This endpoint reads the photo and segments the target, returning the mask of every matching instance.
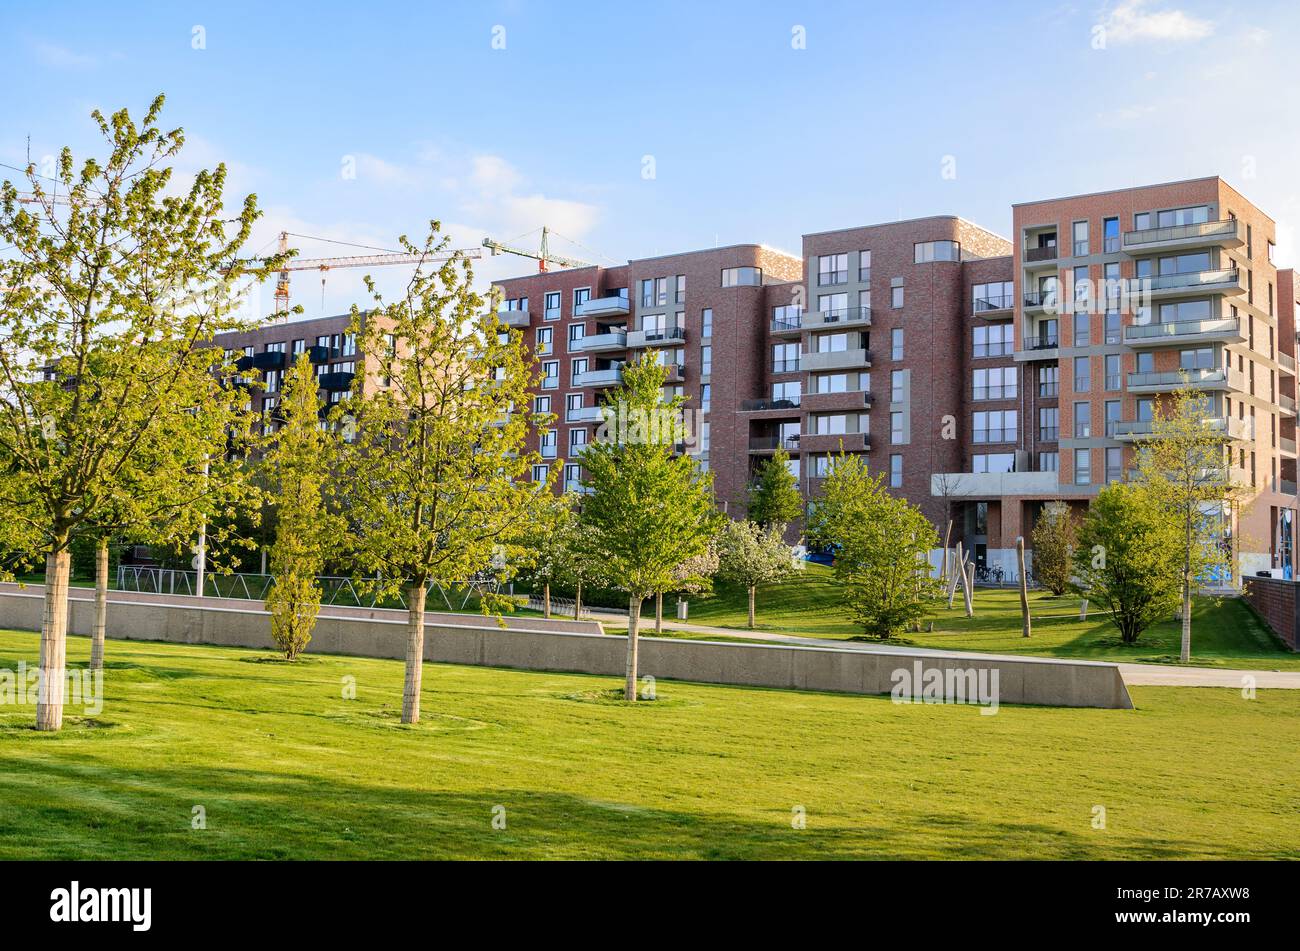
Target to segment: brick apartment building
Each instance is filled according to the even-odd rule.
[[[1273,266],[1274,222],[1223,181],[1213,177],[1014,205],[1011,241],[956,217],[940,216],[803,235],[801,257],[757,245],[737,245],[500,280],[504,321],[536,348],[544,376],[535,394],[537,409],[556,416],[551,429],[530,435],[548,473],[567,489],[580,489],[579,453],[600,425],[599,400],[621,380],[621,364],[648,350],[670,369],[669,387],[686,397],[696,435],[689,451],[714,474],[719,504],[739,515],[753,468],[782,445],[805,495],[814,499],[838,449],[860,453],[943,531],[947,521],[979,562],[1011,568],[1016,536],[1029,536],[1044,503],[1063,498],[1082,508],[1104,483],[1125,479],[1134,465],[1134,441],[1149,429],[1158,402],[1181,384],[1183,370],[1209,395],[1222,430],[1235,441],[1234,478],[1251,489],[1252,503],[1221,518],[1244,574],[1269,569],[1290,575],[1296,541],[1296,316],[1300,289],[1292,271]],[[359,367],[346,315],[276,324],[219,338],[220,347],[244,354],[240,367],[263,374],[267,389],[251,393],[255,409],[269,413],[277,405],[283,372],[296,352],[310,353],[327,403],[342,398]]]
[[[720,505],[739,515],[754,465],[783,445],[806,496],[815,497],[835,451],[859,452],[942,530],[948,519],[979,562],[1010,567],[1017,535],[1028,537],[1044,503],[1062,498],[1083,506],[1105,483],[1124,479],[1134,464],[1134,439],[1149,431],[1154,407],[1180,384],[1182,369],[1209,395],[1223,431],[1237,441],[1234,478],[1251,488],[1252,504],[1221,516],[1243,572],[1271,569],[1291,573],[1296,503],[1296,282],[1272,263],[1275,222],[1220,179],[1211,178],[1016,204],[1010,241],[959,218],[942,216],[804,235],[801,259],[757,245],[740,245],[500,280],[506,322],[537,348],[545,372],[536,408],[556,415],[552,429],[532,436],[567,488],[576,488],[582,475],[576,456],[598,426],[600,394],[619,383],[622,363],[649,348],[672,370],[669,385],[701,413],[695,455],[714,475]]]

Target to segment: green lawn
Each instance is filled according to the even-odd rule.
[[[934,616],[934,632],[912,633],[898,642],[925,647],[1149,663],[1177,663],[1181,633],[1180,625],[1171,619],[1144,632],[1137,645],[1125,646],[1106,617],[1093,611],[1087,621],[1078,621],[1080,601],[1077,597],[1053,598],[1048,592],[1030,591],[1034,631],[1031,639],[1022,638],[1019,593],[1013,589],[977,589],[975,618],[966,619],[959,594],[951,611],[943,608]],[[1287,650],[1241,599],[1197,598],[1193,614],[1193,665],[1261,669],[1300,670],[1300,654]],[[759,588],[757,625],[763,631],[842,639],[860,634],[839,603],[829,568],[811,565],[791,580]],[[747,624],[745,591],[720,585],[712,596],[691,600],[690,622],[743,630]]]
[[[393,661],[319,656],[293,666],[268,661],[266,652],[110,640],[104,711],[90,721],[73,716],[62,734],[36,734],[32,707],[0,708],[0,860],[31,858],[1021,858],[1300,858],[1300,745],[1295,742],[1300,693],[1264,690],[1251,702],[1232,690],[1138,688],[1133,711],[1004,707],[993,717],[969,707],[895,705],[885,698],[660,683],[660,701],[632,706],[607,699],[616,679],[436,665],[425,668],[424,723],[412,729],[397,724],[403,665]],[[0,631],[0,668],[37,660],[37,635]],[[88,641],[71,638],[69,661],[85,664]],[[193,806],[206,809],[207,829],[190,829]],[[341,683],[354,676],[358,699],[342,700]],[[1106,829],[1092,828],[1094,805],[1106,808]],[[794,808],[806,809],[807,828],[790,827]],[[492,829],[496,806],[504,806],[507,829]]]

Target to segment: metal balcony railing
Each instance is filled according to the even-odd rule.
[[[1129,248],[1180,240],[1208,238],[1240,237],[1240,223],[1233,218],[1221,220],[1154,228],[1125,232],[1123,236],[1123,248]]]

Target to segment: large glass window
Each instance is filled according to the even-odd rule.
[[[1017,398],[1018,392],[1018,367],[995,367],[994,368],[973,370],[973,399],[980,400]]]
[[[844,284],[848,282],[848,257],[847,253],[818,256],[818,282],[820,286]]]
[[[1003,356],[1010,355],[1014,348],[1014,329],[1011,323],[979,325],[972,328],[973,334],[973,356],[977,358]]]
[[[972,290],[973,304],[973,313],[979,313],[984,311],[1011,308],[1014,304],[1014,282],[1010,281],[974,284]]]
[[[762,284],[762,268],[750,267],[724,268],[721,273],[721,287],[744,286],[757,286]]]
[[[1018,420],[1018,412],[1013,410],[1002,411],[978,411],[973,414],[973,442],[978,443],[1015,442],[1017,438]]]
[[[960,261],[960,244],[955,241],[945,240],[942,241],[921,242],[914,245],[914,263],[926,263],[936,261]]]

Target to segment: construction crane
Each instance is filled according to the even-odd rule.
[[[457,255],[471,259],[479,259],[482,253],[478,247],[430,254],[386,252],[377,254],[306,259],[292,258],[279,270],[275,290],[275,308],[277,313],[288,313],[290,290],[289,272],[315,270],[321,273],[322,293],[327,272],[333,269],[444,262]],[[282,254],[289,250],[288,239],[292,233],[281,232],[279,236],[279,249]],[[313,240],[344,244],[349,243],[295,234],[291,236]]]
[[[532,251],[511,246],[485,237],[482,244],[491,251],[493,256],[503,253],[537,259],[539,273],[547,273],[549,263],[562,268],[579,268],[595,266],[588,262],[549,253],[548,239],[549,229],[544,225],[541,230],[541,239],[539,251]]]

